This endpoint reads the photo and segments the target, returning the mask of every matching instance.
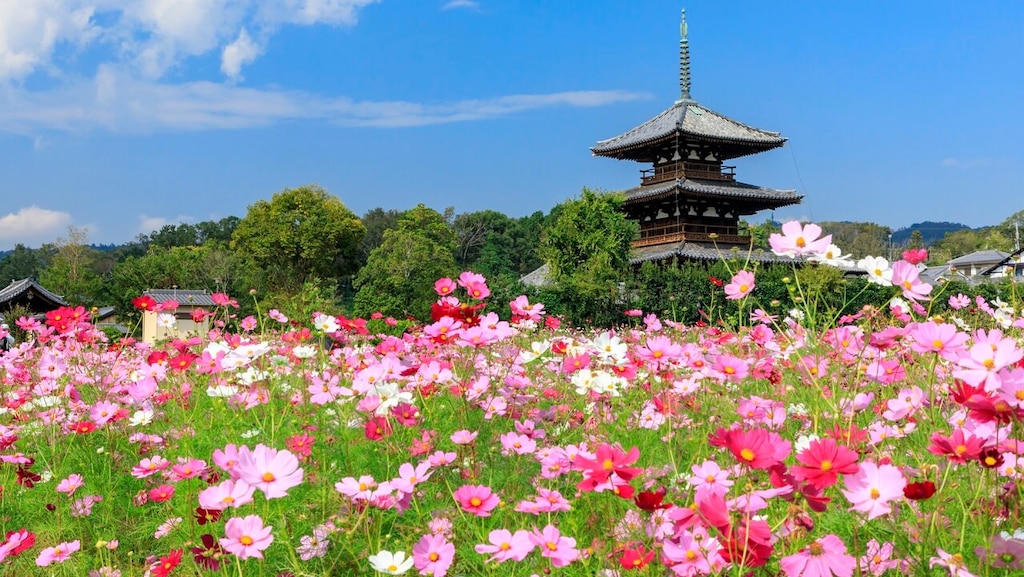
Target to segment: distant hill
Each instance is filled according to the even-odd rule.
[[[920,231],[924,244],[929,245],[936,241],[941,239],[949,232],[972,228],[960,223],[925,221],[920,223],[916,223],[904,228],[893,231],[892,242],[897,245],[903,245],[909,240],[914,230]]]

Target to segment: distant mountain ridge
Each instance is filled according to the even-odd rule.
[[[925,221],[920,223],[916,223],[893,231],[892,236],[893,243],[897,245],[902,245],[909,241],[914,230],[919,231],[922,236],[923,244],[929,245],[941,239],[949,232],[972,228],[961,223]]]

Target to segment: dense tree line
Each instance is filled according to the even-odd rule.
[[[113,305],[130,327],[135,314],[130,300],[151,288],[205,289],[238,297],[244,315],[275,307],[294,318],[307,318],[316,311],[366,316],[378,312],[397,319],[429,317],[435,279],[469,269],[488,278],[495,309],[522,293],[545,303],[548,310],[574,323],[614,324],[626,321],[625,310],[638,309],[686,322],[736,320],[740,312],[735,302],[725,302],[718,284],[748,262],[630,264],[630,246],[638,227],[622,215],[620,195],[584,189],[581,194],[554,207],[548,215],[540,212],[517,218],[492,210],[458,213],[451,207],[440,212],[422,205],[403,211],[375,208],[358,217],[328,191],[314,185],[285,190],[250,206],[245,216],[205,222],[170,224],[119,246],[97,247],[88,243],[87,230],[70,228],[66,236],[36,249],[19,244],[0,260],[0,281],[32,277],[70,302],[90,307]],[[846,280],[834,269],[813,266],[802,268],[758,266],[758,300],[778,314],[812,299],[831,314],[850,314],[865,304],[883,305],[891,295],[856,280]],[[897,257],[902,249],[923,245],[920,232],[898,247],[891,242],[892,229],[871,223],[825,222],[820,225],[846,253],[856,258],[869,255]],[[1022,210],[995,227],[954,231],[931,246],[932,260],[939,262],[982,248],[1011,249]],[[767,248],[767,239],[779,226],[770,221],[747,227],[756,248]],[[546,263],[546,285],[524,286],[521,278]]]

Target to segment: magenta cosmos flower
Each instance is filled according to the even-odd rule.
[[[287,495],[287,490],[302,483],[303,471],[298,465],[298,460],[296,456],[287,450],[278,450],[259,444],[251,451],[243,449],[239,451],[239,459],[236,470],[240,479],[263,492],[267,499],[283,497]]]
[[[464,510],[477,516],[485,517],[490,516],[490,511],[497,507],[500,502],[500,498],[488,487],[483,485],[464,485],[457,490],[453,495],[455,499]]]
[[[845,544],[835,535],[830,534],[813,542],[806,548],[795,554],[780,559],[780,567],[787,577],[851,577],[857,561],[848,554]]]
[[[257,515],[252,515],[242,518],[231,518],[225,525],[225,537],[219,540],[221,548],[243,560],[252,557],[263,559],[262,551],[268,548],[274,539],[271,533],[273,526],[264,526],[261,518]]]

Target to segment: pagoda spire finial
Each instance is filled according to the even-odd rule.
[[[681,36],[680,43],[680,79],[681,101],[687,101],[691,100],[690,91],[690,62],[688,38],[688,28],[685,16],[685,9],[682,10],[680,32]]]

